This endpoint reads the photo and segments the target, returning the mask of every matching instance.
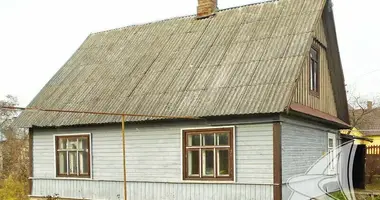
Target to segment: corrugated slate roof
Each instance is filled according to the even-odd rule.
[[[349,117],[354,118],[357,124],[355,125],[360,131],[362,133],[366,136],[379,136],[380,134],[380,107],[376,107],[370,110],[356,109],[352,109],[350,112],[351,116]]]
[[[193,16],[182,17],[141,25],[132,26],[91,34],[74,54],[44,87],[28,107],[34,107],[86,111],[110,112],[178,116],[195,116],[200,117],[211,116],[282,112],[290,102],[291,93],[310,46],[315,25],[323,10],[324,1],[316,0],[282,0],[256,4],[218,11],[214,17],[198,20]],[[16,125],[23,126],[59,126],[85,124],[118,122],[121,118],[114,116],[24,111],[18,119]],[[150,119],[139,117],[129,117],[127,121],[139,121]]]

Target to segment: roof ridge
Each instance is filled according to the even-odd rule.
[[[184,19],[187,18],[194,17],[197,15],[195,14],[190,14],[192,15],[187,15],[174,17],[160,20],[147,22],[139,24],[133,24],[117,28],[116,28],[90,33],[90,35],[94,35],[98,34],[105,33],[118,30],[121,30],[132,27],[141,26],[157,23],[174,20]],[[254,6],[258,5],[272,3],[280,1],[278,0],[262,0],[259,2],[257,2],[243,5],[232,7],[222,9],[218,9],[217,12],[223,12],[236,9],[247,7]]]

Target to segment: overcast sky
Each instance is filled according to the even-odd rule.
[[[195,14],[197,0],[142,0],[138,1],[124,0],[35,0],[0,0],[0,100],[7,94],[18,96],[21,106],[26,106],[44,85],[69,58],[90,33],[135,24],[139,24],[184,15]],[[380,23],[379,0],[333,0],[338,39],[346,82],[350,87],[354,87],[356,91],[370,98],[380,94]],[[218,0],[219,8],[225,8],[258,2],[258,0]]]

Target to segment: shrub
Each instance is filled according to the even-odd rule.
[[[27,190],[24,188],[27,188],[27,185],[24,183],[13,178],[13,176],[9,176],[8,178],[3,181],[1,186],[0,187],[0,200],[27,200],[28,198]]]

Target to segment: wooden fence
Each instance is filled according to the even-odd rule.
[[[367,146],[366,154],[367,152],[366,159],[366,173],[369,177],[370,181],[374,175],[380,175],[380,145],[370,145],[372,146]]]
[[[370,145],[372,146],[367,146],[367,155],[380,155],[380,145]]]

